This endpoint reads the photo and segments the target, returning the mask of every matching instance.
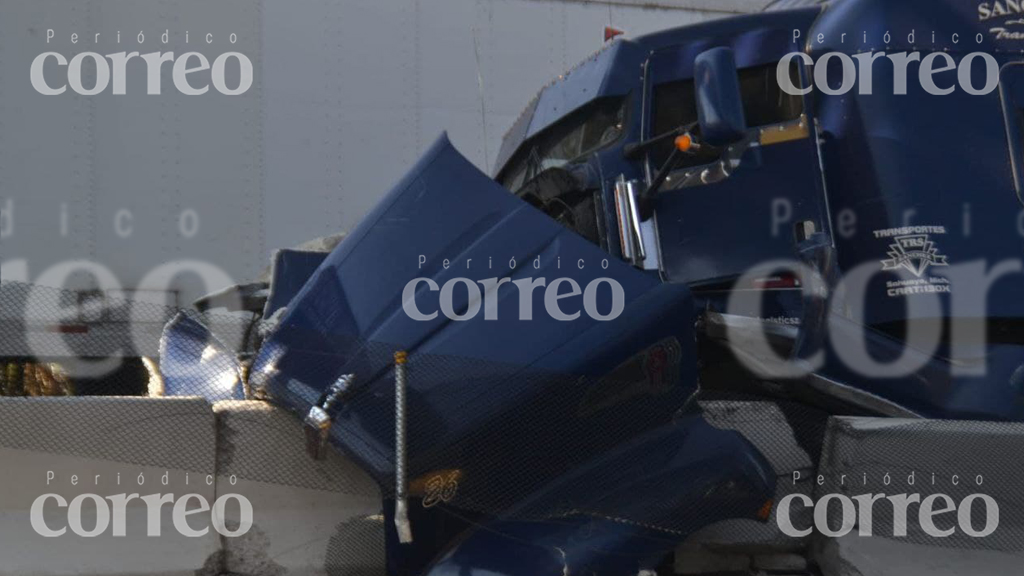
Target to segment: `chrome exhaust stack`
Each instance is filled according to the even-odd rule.
[[[395,474],[396,479],[395,496],[395,524],[399,540],[403,544],[413,542],[411,527],[408,515],[408,493],[406,473],[406,394],[407,372],[407,354],[403,350],[394,353],[395,369]]]

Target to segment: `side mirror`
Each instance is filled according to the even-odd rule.
[[[747,128],[736,66],[732,48],[718,47],[703,52],[696,57],[694,70],[695,78],[695,92],[698,116],[702,140],[713,146],[720,146],[732,144],[743,138]]]

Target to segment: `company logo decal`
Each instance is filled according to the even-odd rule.
[[[679,375],[682,357],[682,348],[677,338],[669,337],[658,342],[626,360],[598,381],[588,385],[588,392],[581,403],[579,413],[580,417],[586,417],[600,411],[621,405],[638,398],[659,396],[670,392]]]
[[[1024,14],[1024,2],[1017,0],[998,0],[994,2],[983,2],[979,4],[978,9],[979,21],[985,21],[1002,16],[1010,16]]]
[[[429,508],[441,503],[450,503],[455,497],[459,488],[459,480],[461,476],[461,472],[456,470],[445,474],[440,474],[430,477],[426,484],[424,496],[422,502],[423,508]]]
[[[947,233],[944,226],[908,226],[874,231],[875,238],[892,240],[887,247],[888,259],[881,259],[882,271],[893,271],[906,270],[912,273],[914,277],[888,281],[886,285],[888,297],[898,297],[926,293],[949,293],[951,289],[950,279],[942,276],[933,276],[925,273],[932,267],[949,267],[947,257],[941,254],[931,237]]]
[[[1024,18],[1018,17],[1024,14],[1024,1],[1014,0],[1001,0],[993,2],[983,2],[978,5],[978,20],[982,22],[1001,17],[1007,17],[999,26],[990,27],[989,31],[998,40],[1024,40],[1024,31],[1010,31],[1007,27],[1024,25]]]
[[[897,270],[904,267],[918,277],[922,276],[929,266],[948,266],[945,256],[938,254],[938,250],[928,234],[914,234],[895,237],[890,247],[889,255],[891,259],[882,261],[883,270]]]

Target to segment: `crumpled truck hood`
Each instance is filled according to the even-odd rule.
[[[325,260],[289,304],[252,365],[250,384],[255,391],[303,415],[341,374],[356,374],[356,396],[345,400],[332,429],[332,440],[383,481],[391,473],[394,438],[392,356],[398,349],[409,352],[410,466],[413,472],[447,460],[435,455],[487,428],[500,429],[500,416],[531,407],[538,426],[551,419],[576,418],[585,388],[564,385],[608,372],[636,351],[673,334],[683,333],[684,361],[672,363],[669,380],[695,386],[691,347],[692,305],[686,287],[662,284],[657,276],[636,269],[610,255],[510,193],[472,165],[443,136]],[[485,301],[474,315],[465,284],[498,278],[573,279],[582,290],[599,278],[611,279],[622,287],[622,313],[610,320],[598,320],[586,311],[581,294],[558,300],[561,311],[580,316],[570,321],[557,320],[546,310],[543,285],[525,299],[511,282],[499,286],[491,311]],[[412,299],[428,320],[413,320],[403,306],[405,286],[414,279],[430,279],[439,290],[420,280]],[[597,316],[610,314],[614,301],[608,280],[594,290]],[[447,285],[453,287],[450,315],[439,309]],[[519,319],[527,305],[532,308],[532,319]],[[570,286],[563,284],[557,294],[567,294]]]

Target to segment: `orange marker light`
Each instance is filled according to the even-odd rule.
[[[759,519],[763,521],[767,521],[770,517],[771,513],[774,503],[773,499],[768,499],[763,505],[759,511],[757,515]]]
[[[611,27],[604,27],[604,41],[607,42],[617,36],[624,34],[624,31]]]
[[[674,142],[677,149],[683,152],[687,152],[691,149],[693,142],[691,136],[688,134],[684,134],[677,137]]]

